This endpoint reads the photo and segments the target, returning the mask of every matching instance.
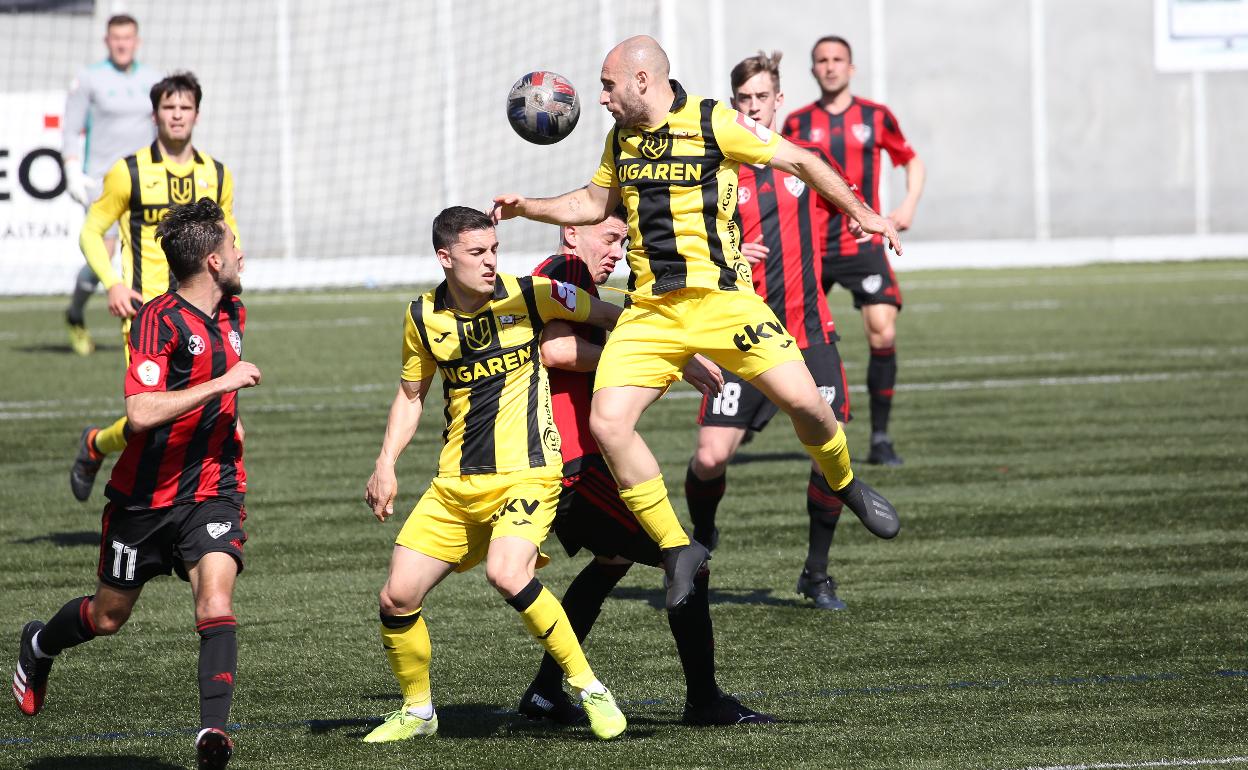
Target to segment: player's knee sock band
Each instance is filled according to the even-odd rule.
[[[123,417],[111,425],[98,431],[95,436],[95,448],[101,453],[106,455],[116,453],[124,450],[126,443],[126,431],[127,419]]]
[[[867,384],[870,400],[871,422],[873,434],[886,434],[887,432],[898,367],[895,347],[871,348],[867,374]]]
[[[201,728],[225,729],[232,701],[237,665],[237,652],[236,619],[232,616],[220,616],[199,621],[196,626],[200,639],[198,674]]]
[[[673,548],[688,545],[690,541],[680,524],[668,498],[666,488],[661,475],[619,492],[621,498],[650,537],[663,549]]]
[[[599,615],[607,597],[632,565],[603,564],[595,559],[590,561],[568,586],[561,603],[578,640],[582,642],[587,636]],[[545,653],[535,681],[541,689],[549,691],[559,687],[563,672],[559,665],[550,654]]]
[[[381,635],[388,662],[401,687],[405,705],[409,707],[431,703],[431,691],[429,677],[429,669],[431,658],[431,644],[427,626],[422,616],[422,608],[409,615],[395,616],[380,613]]]
[[[544,588],[538,578],[533,578],[521,591],[506,601],[520,613],[527,629],[534,638],[538,640],[562,669],[570,684],[577,689],[584,689],[596,679],[585,657],[565,611],[554,595]]]
[[[820,468],[831,489],[836,490],[844,489],[853,479],[853,473],[845,432],[838,424],[836,428],[836,432],[832,439],[822,446],[802,445]]]
[[[810,519],[809,530],[808,553],[805,564],[806,571],[813,573],[826,573],[828,566],[828,556],[837,524],[844,504],[833,495],[831,488],[821,473],[812,469],[808,485],[807,510]]]
[[[707,480],[702,480],[695,475],[691,463],[687,470],[685,482],[685,493],[687,504],[695,530],[714,527],[715,520],[718,506],[724,495],[726,487],[726,474]]]
[[[91,620],[89,610],[92,596],[84,596],[69,601],[58,611],[39,633],[36,640],[40,651],[49,656],[54,656],[66,649],[91,640],[96,636],[96,630]]]

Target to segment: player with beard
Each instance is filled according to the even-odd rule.
[[[553,198],[537,199],[508,193],[494,198],[495,220],[520,216],[557,225],[595,224],[623,203],[628,213],[631,302],[605,345],[595,383],[589,424],[630,511],[663,551],[668,609],[682,606],[694,591],[694,579],[710,552],[684,532],[669,501],[657,460],[636,429],[641,416],[665,391],[697,352],[751,382],[790,416],[800,442],[819,466],[831,489],[877,536],[892,537],[899,527],[896,511],[884,497],[853,475],[844,432],[807,369],[796,342],[753,288],[749,263],[741,253],[736,207],[737,170],[741,163],[762,164],[795,175],[853,217],[866,232],[883,234],[899,250],[895,227],[863,204],[828,164],[724,104],[687,94],[678,82],[669,79],[669,58],[654,39],[637,35],[609,51],[601,71],[602,90],[599,99],[615,119],[597,170],[589,185]]]
[[[126,411],[132,433],[107,485],[95,592],[66,603],[47,623],[32,620],[23,628],[13,690],[20,712],[32,717],[43,709],[49,673],[56,655],[96,637],[116,634],[128,620],[146,582],[174,571],[191,585],[200,644],[198,673],[201,728],[195,740],[199,768],[222,768],[228,762],[234,745],[225,730],[233,695],[237,658],[236,621],[231,603],[236,577],[243,569],[245,469],[237,419],[237,391],[260,384],[260,369],[241,358],[246,314],[239,297],[244,256],[221,207],[207,197],[194,203],[171,208],[155,232],[178,288],[157,297],[140,308],[129,334],[129,365],[125,380]]]

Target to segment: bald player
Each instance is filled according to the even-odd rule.
[[[493,215],[496,221],[518,216],[562,226],[600,223],[621,202],[628,213],[631,302],[605,345],[596,377],[589,424],[629,509],[662,550],[668,580],[667,607],[682,607],[693,590],[693,578],[710,553],[684,532],[669,501],[658,462],[635,428],[643,412],[664,393],[693,355],[700,353],[754,385],[790,416],[800,442],[820,468],[834,494],[877,536],[890,538],[900,530],[896,511],[886,499],[853,475],[844,432],[817,387],[795,341],[751,284],[751,267],[740,251],[740,226],[736,210],[739,163],[763,164],[798,177],[869,232],[881,234],[899,254],[901,246],[894,225],[865,206],[829,165],[720,101],[688,95],[678,81],[670,80],[667,55],[653,38],[637,35],[612,48],[602,65],[600,102],[614,118],[597,171],[586,186],[549,199],[506,194],[495,197]]]

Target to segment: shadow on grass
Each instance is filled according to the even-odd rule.
[[[46,542],[60,547],[79,546],[98,546],[100,541],[100,535],[98,531],[76,531],[74,532],[53,532],[22,539],[13,540],[11,544],[33,544]]]
[[[796,599],[782,598],[775,596],[772,589],[719,589],[712,587],[710,591],[709,604],[732,604],[788,607],[799,606],[803,603]],[[631,587],[616,587],[609,596],[613,599],[643,601],[656,610],[663,610],[665,606],[665,593],[659,590]]]
[[[75,756],[44,757],[25,765],[25,770],[185,770],[185,766],[172,764],[151,757],[121,756],[102,757],[98,756]]]
[[[465,739],[504,738],[510,735],[534,739],[563,740],[581,738],[592,741],[597,740],[587,726],[564,727],[545,722],[530,720],[510,710],[501,710],[497,704],[468,703],[437,705],[438,737],[442,739]],[[383,720],[379,717],[358,719],[316,720],[309,722],[309,730],[316,734],[340,733],[343,737],[360,740]],[[625,737],[641,738],[654,734],[655,727],[667,724],[661,720],[635,716],[626,710],[630,725]],[[391,694],[371,694],[362,696],[367,700],[382,699],[395,701],[398,696]]]
[[[810,455],[803,452],[787,451],[776,451],[774,452],[738,452],[729,463],[733,465],[761,462],[774,462],[807,461],[811,460]]]

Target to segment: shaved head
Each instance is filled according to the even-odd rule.
[[[654,38],[644,35],[639,35],[628,38],[613,48],[607,58],[618,57],[618,62],[634,72],[645,72],[655,79],[667,80],[670,74],[670,62],[664,50]]]
[[[639,35],[624,40],[609,51],[603,63],[601,77],[603,88],[599,102],[608,109],[619,125],[629,127],[656,125],[669,108],[674,97],[669,81],[670,63],[666,54],[654,37]]]

